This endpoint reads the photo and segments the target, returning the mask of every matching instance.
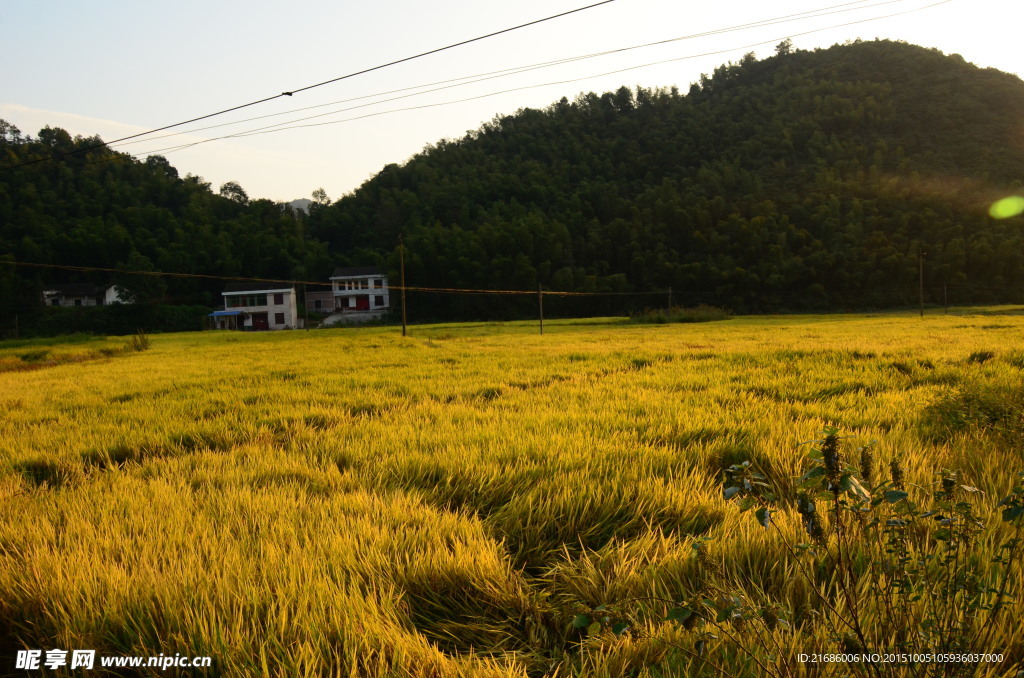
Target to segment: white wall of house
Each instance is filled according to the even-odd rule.
[[[381,275],[371,275],[369,276],[358,276],[332,277],[331,279],[336,308],[340,310],[354,310],[357,306],[357,297],[368,296],[368,312],[384,312],[390,308],[390,296],[387,276]]]
[[[129,303],[129,295],[122,289],[115,285],[112,285],[105,290],[103,300],[103,305],[118,304],[125,304]]]
[[[46,304],[52,306],[70,307],[77,306],[97,306],[97,297],[88,295],[65,296],[58,293],[46,296]]]
[[[246,313],[244,326],[248,328],[258,327],[259,323],[255,317],[266,313],[267,329],[276,330],[298,327],[298,316],[296,292],[294,288],[282,289],[255,290],[240,292],[224,292],[224,310],[237,310]]]
[[[44,305],[66,307],[107,305],[121,303],[129,303],[128,294],[114,284],[106,288],[97,288],[97,294],[66,294],[58,289],[44,290],[43,295]]]

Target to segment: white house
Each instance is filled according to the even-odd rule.
[[[67,284],[52,285],[43,291],[43,303],[48,306],[92,306],[116,304],[129,302],[129,295],[123,290],[115,285],[98,286],[90,283],[69,283]]]
[[[378,319],[384,316],[390,307],[388,279],[383,269],[376,267],[352,267],[348,268],[337,268],[330,278],[335,312],[343,314],[348,321],[355,322],[362,320]]]
[[[271,283],[232,283],[226,286],[222,295],[224,299],[224,309],[210,314],[212,324],[215,329],[273,330],[285,329],[298,327],[297,301],[295,288],[282,286]]]

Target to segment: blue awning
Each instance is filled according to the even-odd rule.
[[[239,311],[216,311],[208,315],[212,317],[235,316],[241,315],[245,312]]]

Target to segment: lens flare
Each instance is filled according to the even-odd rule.
[[[993,203],[989,210],[990,216],[997,219],[1003,219],[1016,216],[1024,212],[1024,197],[1018,196],[1009,196]]]

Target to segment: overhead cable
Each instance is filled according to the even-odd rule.
[[[857,20],[787,35],[745,45],[662,60],[569,79],[553,81],[538,84],[515,87],[459,99],[375,112],[343,119],[316,123],[293,124],[320,117],[335,114],[342,111],[336,111],[210,138],[138,153],[137,155],[162,154],[175,152],[214,141],[273,133],[286,130],[337,124],[395,113],[443,106],[472,101],[508,93],[582,81],[658,65],[736,51],[773,43],[788,38],[797,37],[842,27],[913,13],[951,2],[954,0],[940,0],[932,4],[900,12]],[[883,4],[891,4],[903,0],[886,0]]]
[[[284,92],[254,101],[190,119],[121,138],[113,141],[94,145],[55,155],[1,168],[0,171],[7,170],[65,157],[151,134],[220,115],[312,89],[367,73],[383,69],[395,65],[513,31],[610,3],[617,0],[602,0],[596,3],[529,22],[431,50],[314,84]]]
[[[853,1],[778,17],[635,45],[498,70],[412,86],[309,106],[223,123],[122,143],[113,140],[108,145],[129,145],[187,134],[324,107],[432,87],[436,88],[369,103],[321,115],[327,115],[404,98],[415,96],[503,77],[599,57],[704,37],[811,18],[815,18],[837,13],[865,9],[902,2],[907,0],[887,0],[864,6],[868,0]],[[862,5],[853,8],[849,5]]]

